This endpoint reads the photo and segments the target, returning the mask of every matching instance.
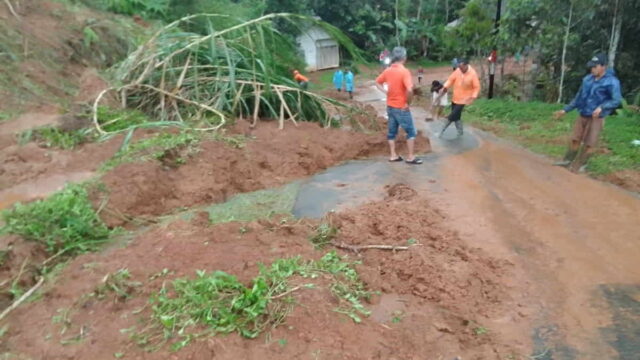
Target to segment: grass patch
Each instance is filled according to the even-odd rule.
[[[100,300],[103,300],[110,296],[114,296],[114,301],[125,301],[132,297],[138,287],[142,286],[142,283],[131,280],[131,275],[127,268],[121,269],[113,273],[108,274],[103,278],[102,283],[89,295]]]
[[[551,114],[560,109],[561,105],[536,102],[530,102],[524,103],[506,100],[492,100],[480,99],[466,110],[463,119],[484,130],[488,130],[508,139],[516,141],[535,152],[554,157],[562,156],[566,149],[567,140],[572,128],[574,118],[569,115],[560,120],[555,120]]]
[[[294,302],[290,295],[297,290],[315,286],[311,282],[294,287],[290,286],[290,280],[295,277],[311,280],[323,276],[328,276],[331,280],[331,291],[339,300],[341,306],[335,310],[347,314],[355,321],[360,321],[359,315],[368,315],[369,313],[360,302],[369,295],[354,268],[354,263],[348,261],[334,252],[329,252],[318,261],[304,261],[299,257],[277,260],[269,267],[261,266],[259,273],[247,287],[234,276],[221,271],[212,272],[198,271],[196,278],[183,278],[174,280],[169,287],[164,287],[151,298],[153,309],[152,321],[156,324],[149,332],[133,335],[139,344],[156,349],[166,342],[170,342],[173,350],[177,350],[187,345],[196,337],[236,332],[247,338],[255,338],[263,331],[281,324],[292,308]]]
[[[258,191],[234,196],[228,201],[224,203],[211,206],[205,209],[209,214],[209,219],[212,224],[216,224],[236,221],[247,222],[264,218],[268,218],[274,215],[286,215],[291,214],[300,185],[299,183],[292,183],[279,188]]]
[[[19,143],[22,145],[34,140],[40,145],[49,148],[72,149],[82,144],[93,141],[95,137],[92,129],[84,129],[68,131],[53,127],[43,127],[41,128],[26,130],[19,135]]]
[[[3,211],[2,215],[5,225],[0,232],[19,235],[28,240],[42,243],[50,254],[63,253],[68,256],[72,256],[82,253],[95,250],[101,245],[108,240],[112,233],[97,215],[92,206],[85,188],[81,185],[70,185],[46,199],[26,204],[17,203],[12,209]]]
[[[138,127],[150,121],[148,117],[143,113],[141,111],[129,109],[115,109],[105,106],[99,106],[97,110],[97,120],[103,130],[107,132],[116,132],[132,128]]]
[[[535,152],[557,158],[562,156],[566,150],[567,143],[576,117],[576,112],[567,115],[560,120],[553,119],[552,112],[561,109],[561,105],[536,102],[519,102],[504,100],[484,100],[479,100],[467,109],[464,119],[479,128],[493,132],[498,135],[517,142]],[[640,170],[640,148],[631,144],[632,140],[640,138],[638,131],[640,127],[640,114],[622,110],[618,115],[608,117],[601,139],[601,146],[609,150],[605,153],[599,153],[592,158],[588,165],[588,171],[599,176],[624,169]]]

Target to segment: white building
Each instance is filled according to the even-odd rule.
[[[306,71],[312,71],[340,67],[340,62],[339,43],[319,26],[313,25],[304,32],[298,37],[297,41],[304,55],[307,65]]]

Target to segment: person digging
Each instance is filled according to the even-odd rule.
[[[607,68],[607,59],[605,54],[597,54],[586,64],[591,73],[584,77],[580,88],[573,101],[562,110],[558,111],[553,115],[558,119],[577,108],[579,115],[574,124],[573,131],[568,149],[563,160],[554,165],[566,167],[575,172],[583,172],[589,159],[592,155],[597,144],[600,133],[604,126],[606,116],[610,115],[621,104],[622,98],[620,87],[620,83],[612,69]],[[582,152],[579,151],[582,144]]]
[[[387,138],[390,150],[389,162],[400,162],[405,161],[403,158],[397,155],[395,147],[395,140],[400,126],[404,129],[407,135],[408,156],[405,163],[415,165],[424,163],[421,159],[415,157],[414,152],[415,139],[417,134],[411,112],[409,106],[413,98],[414,92],[411,73],[404,65],[407,58],[407,52],[405,48],[401,47],[397,47],[392,50],[391,57],[391,65],[379,75],[375,82],[379,90],[387,94],[387,103],[388,131]],[[389,88],[385,91],[383,84],[387,84]]]

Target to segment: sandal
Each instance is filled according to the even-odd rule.
[[[405,160],[400,156],[395,159],[391,160],[391,159],[387,161],[392,162],[401,162]]]
[[[407,160],[406,162],[407,164],[416,165],[422,164],[423,162],[422,160],[418,158],[414,158],[413,160],[409,161]]]

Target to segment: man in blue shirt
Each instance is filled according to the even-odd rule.
[[[622,99],[619,80],[617,79],[613,70],[607,68],[607,59],[605,54],[597,54],[587,64],[592,73],[584,77],[581,87],[573,101],[562,110],[555,113],[557,120],[574,109],[578,110],[579,116],[575,123],[570,145],[563,161],[556,163],[556,165],[568,167],[573,171],[584,171],[587,161],[594,151],[601,131],[604,126],[604,119],[620,106]],[[581,144],[584,145],[582,151],[578,157]]]

